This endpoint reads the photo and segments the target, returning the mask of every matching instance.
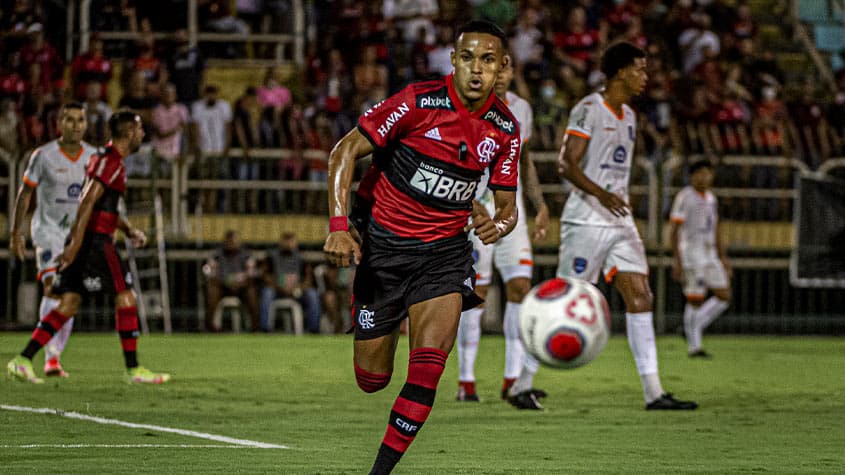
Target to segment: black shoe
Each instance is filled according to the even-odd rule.
[[[515,407],[519,409],[538,410],[544,410],[533,390],[527,390],[507,398],[508,402]]]
[[[457,401],[466,402],[480,402],[479,398],[477,393],[469,394],[461,389],[459,389],[456,399]]]
[[[699,349],[692,352],[688,353],[688,356],[691,358],[712,359],[712,355],[706,351],[702,349]]]
[[[689,401],[684,401],[676,400],[671,393],[665,393],[655,400],[649,403],[645,407],[646,410],[695,410],[698,406],[697,402]]]
[[[537,399],[539,399],[547,397],[547,393],[544,390],[533,388],[529,391],[531,391]],[[507,401],[509,398],[509,388],[507,389],[502,389],[501,394],[501,399]]]

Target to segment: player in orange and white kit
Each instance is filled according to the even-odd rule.
[[[31,222],[31,236],[35,249],[38,272],[37,277],[43,284],[44,293],[39,308],[39,320],[43,320],[60,302],[52,293],[52,285],[65,239],[76,216],[87,164],[91,156],[97,153],[97,148],[82,141],[87,128],[87,119],[84,106],[76,101],[62,106],[59,116],[60,137],[34,150],[28,162],[16,200],[15,214],[13,218],[10,245],[11,251],[20,259],[24,259],[25,239],[22,229],[33,194],[36,198],[36,206]],[[59,360],[72,331],[73,316],[58,330],[45,347],[45,375],[68,377]]]
[[[505,284],[507,301],[503,318],[503,325],[505,340],[505,357],[504,374],[501,392],[503,400],[507,398],[507,391],[519,374],[523,358],[527,356],[519,336],[518,318],[521,302],[530,289],[533,266],[533,257],[527,222],[523,194],[528,196],[537,212],[533,236],[536,241],[545,238],[549,220],[549,212],[542,195],[535,167],[528,154],[525,146],[530,139],[533,125],[533,112],[529,103],[509,90],[513,77],[513,68],[510,63],[500,72],[494,88],[496,95],[503,100],[519,122],[523,147],[520,159],[521,169],[516,198],[518,213],[517,224],[512,232],[492,245],[484,245],[476,235],[471,235],[475,255],[476,283],[475,292],[484,299],[492,280],[494,263]],[[457,399],[461,401],[478,401],[475,385],[474,369],[481,329],[482,305],[462,313],[458,333],[459,386]],[[486,174],[475,198],[486,207],[489,216],[495,215],[493,192],[486,189]]]
[[[688,356],[693,357],[710,358],[710,354],[702,348],[702,335],[704,330],[729,307],[731,294],[730,283],[730,265],[719,237],[718,203],[710,189],[713,178],[712,166],[709,161],[703,160],[692,164],[689,169],[691,183],[677,194],[671,212],[671,240],[674,253],[673,268],[673,277],[683,283],[683,289],[687,302],[684,312],[684,329],[688,345]],[[708,290],[714,295],[705,301]]]

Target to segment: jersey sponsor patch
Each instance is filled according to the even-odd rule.
[[[617,163],[624,163],[626,159],[627,154],[624,146],[619,145],[614,151],[612,157],[613,161]]]
[[[450,97],[449,97],[447,88],[443,88],[438,90],[416,96],[416,104],[418,109],[439,109],[454,110],[454,108]]]
[[[508,134],[513,134],[515,130],[515,125],[513,121],[494,107],[486,112],[482,118],[494,124],[498,128]]]
[[[588,263],[587,259],[581,257],[577,257],[573,259],[572,268],[574,272],[578,274],[582,273],[586,270]]]
[[[410,181],[410,185],[425,194],[430,195],[436,198],[459,202],[464,202],[470,199],[474,193],[478,181],[467,181],[443,175],[443,170],[420,161],[419,166]]]
[[[390,113],[382,124],[377,128],[377,132],[379,133],[381,137],[386,137],[397,121],[403,117],[410,109],[406,102],[402,102],[396,109]]]

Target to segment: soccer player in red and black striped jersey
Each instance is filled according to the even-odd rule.
[[[69,318],[77,313],[83,296],[100,293],[115,295],[116,327],[119,334],[130,382],[160,384],[170,380],[169,374],[152,372],[137,363],[138,320],[135,293],[128,284],[130,277],[115,248],[114,233],[118,228],[137,246],[144,246],[147,237],[118,214],[118,203],[126,188],[126,174],[122,158],[137,151],[144,136],[141,118],[135,111],[122,110],[115,113],[109,120],[112,142],[102,155],[92,156],[87,167],[79,208],[60,259],[61,264],[53,282],[52,293],[60,297],[60,303],[38,325],[23,352],[7,364],[8,372],[18,379],[35,383],[44,382],[32,372],[31,359]]]
[[[330,232],[324,248],[331,262],[345,267],[353,258],[358,264],[354,285],[354,370],[359,387],[367,393],[386,388],[392,374],[400,321],[409,317],[410,354],[407,379],[390,412],[388,426],[371,473],[389,473],[412,442],[431,411],[438,382],[455,339],[461,311],[481,303],[473,290],[475,277],[471,245],[465,232],[473,230],[485,244],[493,243],[511,231],[516,222],[515,194],[521,141],[518,123],[505,104],[491,92],[499,72],[505,63],[505,35],[497,25],[475,20],[459,29],[452,58],[454,73],[438,80],[412,84],[366,112],[356,127],[334,147],[329,159],[329,188]],[[372,191],[372,206],[361,248],[348,232],[347,203],[355,161],[372,153],[379,166]],[[490,169],[489,189],[494,190],[497,213],[492,218],[473,198],[484,169]]]

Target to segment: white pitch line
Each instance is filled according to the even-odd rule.
[[[45,448],[75,449],[78,448],[187,448],[191,449],[196,448],[243,449],[247,449],[251,447],[232,445],[194,444],[22,444],[20,445],[0,445],[0,449],[22,449]]]
[[[110,425],[116,425],[124,427],[170,433],[216,441],[240,446],[267,449],[288,449],[288,446],[272,444],[205,433],[194,431],[147,424],[141,424],[86,415],[75,412],[68,412],[57,409],[45,408],[37,408],[0,404],[0,409],[12,411],[56,415],[67,418],[94,422],[99,424]]]

